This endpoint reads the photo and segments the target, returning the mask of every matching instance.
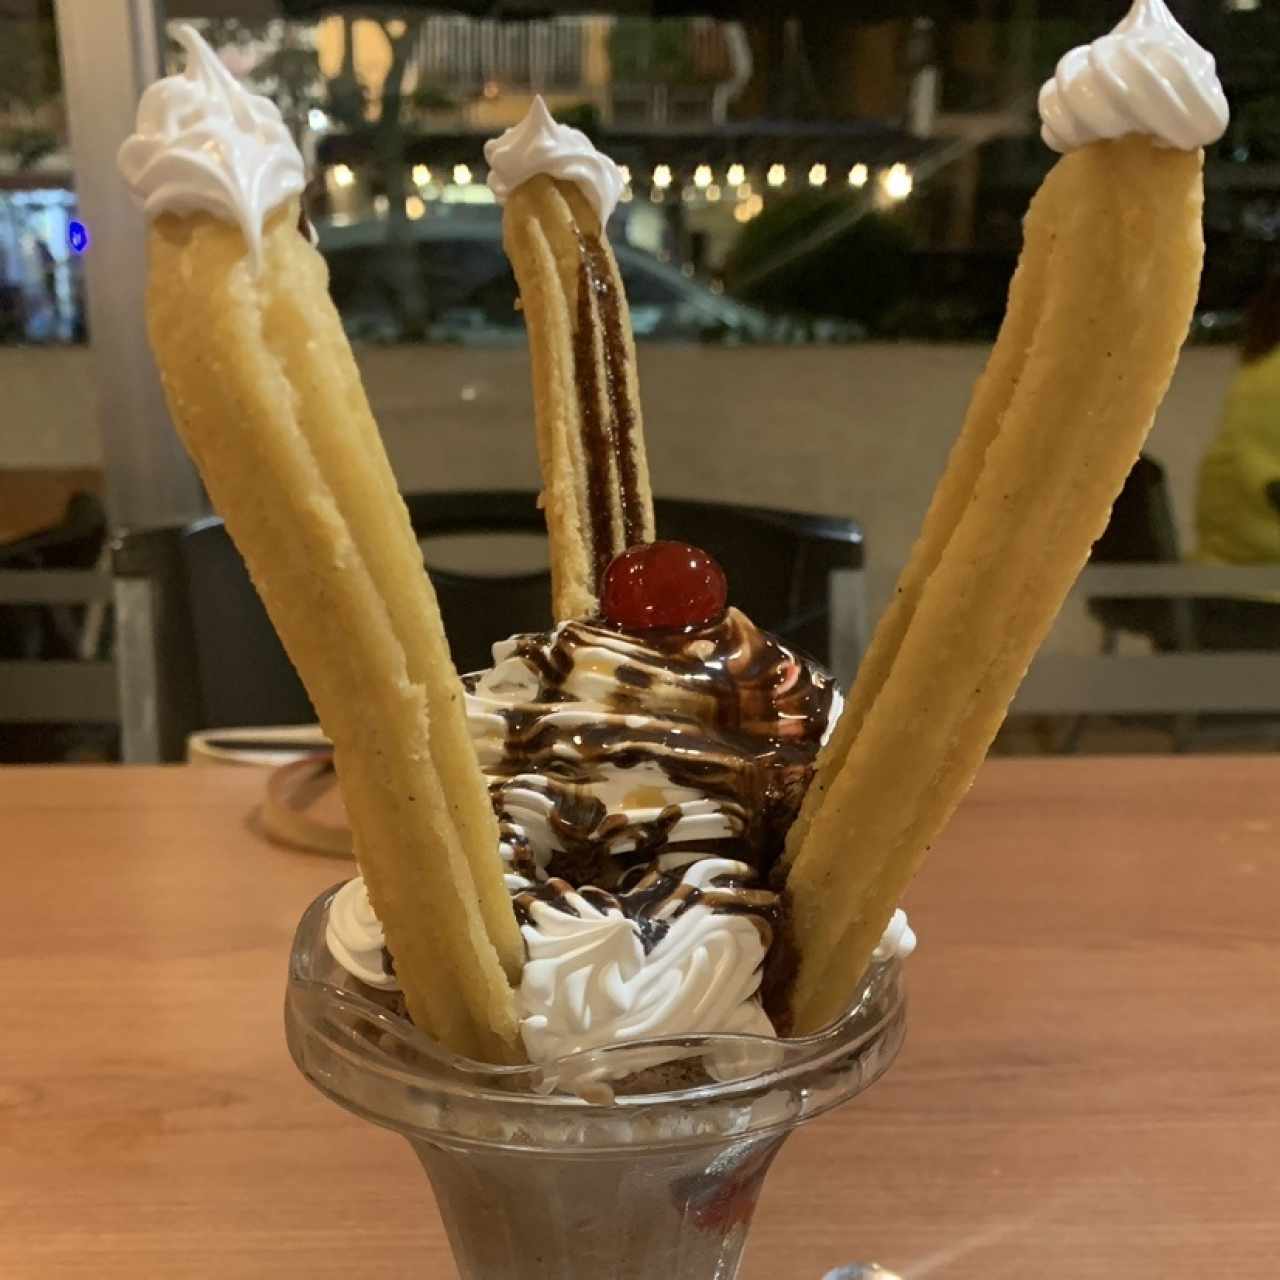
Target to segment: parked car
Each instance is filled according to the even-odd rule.
[[[423,315],[425,341],[496,345],[523,342],[525,327],[516,307],[517,291],[514,276],[502,247],[500,222],[496,217],[459,219],[445,216],[409,223],[416,278],[405,281],[405,249],[385,244],[385,224],[372,221],[348,225],[321,224],[320,248],[329,264],[332,294],[350,338],[368,342],[405,341],[415,327],[409,315]],[[865,336],[860,327],[845,321],[771,314],[719,294],[655,256],[615,239],[615,252],[629,300],[634,334],[641,341],[748,343],[845,342]],[[421,291],[408,303],[406,288]]]

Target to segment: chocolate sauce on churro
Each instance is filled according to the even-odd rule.
[[[594,573],[597,585],[613,556],[644,539],[646,515],[636,458],[637,412],[632,399],[628,366],[629,358],[619,291],[600,237],[579,235],[580,258],[577,315],[574,339],[574,354],[583,443],[587,458],[587,481]],[[623,524],[620,531],[615,528],[609,496],[616,476]],[[597,349],[602,357],[604,385],[600,385]]]

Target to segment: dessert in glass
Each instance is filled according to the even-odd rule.
[[[485,147],[529,336],[555,626],[498,643],[490,669],[458,677],[412,530],[298,204],[304,166],[273,105],[241,88],[193,30],[181,29],[188,69],[149,88],[119,164],[151,221],[148,325],[172,414],[330,736],[361,874],[312,903],[299,928],[290,962],[285,1024],[302,1073],[339,1104],[407,1136],[429,1175],[464,1276],[733,1276],[766,1170],[789,1131],[870,1085],[891,1063],[904,1031],[901,961],[915,945],[900,896],[977,772],[1025,670],[1100,532],[1167,387],[1188,325],[1201,267],[1202,152],[1227,119],[1212,62],[1156,0],[1139,0],[1114,33],[1066,56],[1040,98],[1045,140],[1063,154],[1032,202],[1005,322],[898,588],[849,691],[734,608],[723,571],[701,550],[656,537],[627,301],[605,230],[624,185],[618,166],[536,100],[524,121]]]

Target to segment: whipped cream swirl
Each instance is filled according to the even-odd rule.
[[[367,985],[385,991],[399,990],[398,983],[386,962],[385,933],[372,907],[363,879],[358,877],[344,884],[331,901],[326,927],[326,943],[331,955],[347,972]]]
[[[896,909],[872,955],[873,962],[882,963],[892,959],[904,959],[914,953],[917,945],[917,937],[908,920],[906,912],[901,909]]]
[[[481,768],[489,776],[508,869],[533,880],[550,875],[611,890],[628,889],[657,855],[670,850],[741,860],[766,875],[778,855],[811,776],[813,759],[841,704],[829,675],[730,609],[718,623],[684,632],[630,635],[593,622],[567,621],[548,633],[520,635],[494,646],[495,667],[466,679],[468,720]]]
[[[576,183],[594,208],[603,228],[614,211],[625,184],[620,168],[611,158],[598,151],[582,131],[557,123],[539,94],[521,122],[484,144],[484,156],[489,166],[488,185],[500,204],[519,186],[537,174]]]
[[[1223,135],[1230,115],[1213,56],[1196,43],[1178,23],[1162,0],[1136,0],[1128,14],[1113,31],[1088,45],[1072,49],[1059,61],[1054,77],[1043,86],[1039,98],[1043,140],[1055,151],[1068,152],[1098,140],[1143,133],[1172,148],[1191,151],[1214,142]]]
[[[585,1050],[651,1038],[695,1034],[734,1033],[774,1036],[772,1025],[755,997],[769,940],[750,915],[730,912],[734,904],[749,912],[754,899],[773,899],[772,893],[717,886],[751,879],[752,871],[746,864],[720,859],[701,859],[687,867],[674,893],[648,919],[662,928],[658,940],[646,948],[644,934],[607,893],[576,891],[563,882],[551,882],[553,897],[520,899],[528,957],[518,994],[522,1036],[532,1062],[545,1062]]]
[[[495,665],[464,680],[469,729],[499,817],[500,853],[528,955],[517,996],[523,1041],[531,1061],[545,1064],[583,1051],[668,1037],[721,1034],[776,1035],[761,999],[761,985],[781,971],[772,965],[784,907],[768,880],[810,778],[814,758],[842,706],[829,675],[730,608],[719,621],[689,630],[627,634],[595,621],[566,621],[547,633],[518,635],[494,647]],[[331,906],[327,940],[335,960],[362,982],[394,991],[382,931],[358,879],[337,893]],[[622,1076],[681,1057],[681,1050],[644,1047],[602,1070]],[[881,940],[877,961],[909,953],[916,939],[899,911]],[[755,1056],[725,1051],[704,1063],[718,1077],[751,1072]],[[601,1079],[601,1069],[590,1065],[583,1078]]]
[[[175,34],[189,57],[184,73],[157,81],[144,92],[138,108],[136,130],[119,149],[118,164],[134,196],[150,219],[165,214],[205,213],[239,226],[248,244],[254,271],[260,267],[263,229],[268,214],[287,199],[300,194],[305,186],[304,163],[275,104],[242,88],[194,28],[183,25]]]
[[[781,922],[781,902],[767,880],[810,779],[815,755],[841,707],[828,674],[731,609],[717,622],[683,630],[627,634],[598,621],[569,621],[545,633],[521,634],[494,646],[495,666],[464,679],[469,730],[499,818],[500,849],[528,957],[518,997],[526,1049],[540,1063],[610,1044],[681,1034],[746,1033],[772,1037],[774,1029],[758,998],[766,963]],[[361,890],[349,889],[331,907],[330,949],[343,968],[385,990],[395,981],[383,967],[382,934]],[[630,1054],[624,1073],[638,1068]]]

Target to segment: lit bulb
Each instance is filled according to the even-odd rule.
[[[424,216],[426,208],[425,204],[421,198],[415,195],[407,197],[405,201],[405,210],[407,217],[411,220],[418,220]]]
[[[337,186],[343,188],[350,187],[355,182],[355,176],[353,171],[347,164],[338,164],[331,170],[334,182]]]
[[[670,186],[672,181],[672,172],[669,166],[665,164],[660,164],[653,169],[652,181],[654,186],[660,190],[664,190]]]
[[[786,170],[784,165],[780,163],[774,163],[768,170],[766,176],[766,180],[769,186],[774,188],[781,187],[786,181]]]
[[[746,175],[744,166],[738,162],[730,166],[727,171],[726,180],[729,185],[736,186],[742,184],[745,180]]]
[[[696,167],[694,174],[694,183],[697,188],[701,189],[705,189],[711,184],[713,175],[710,166],[705,164],[701,164]]]
[[[892,200],[899,201],[908,197],[912,193],[914,182],[911,171],[905,164],[896,163],[883,175],[881,180],[885,194]]]
[[[456,164],[452,170],[452,174],[453,180],[456,185],[463,186],[469,185],[472,181],[472,170],[465,164]]]
[[[820,187],[826,183],[828,174],[826,164],[816,163],[810,169],[808,175],[808,179],[811,186]]]
[[[857,163],[849,170],[848,181],[849,185],[856,188],[861,188],[865,186],[868,180],[869,173],[867,165],[863,163]]]
[[[424,164],[416,164],[412,170],[412,177],[415,184],[419,186],[423,186],[429,183],[431,179],[431,173],[429,167]]]

